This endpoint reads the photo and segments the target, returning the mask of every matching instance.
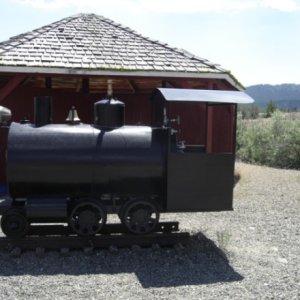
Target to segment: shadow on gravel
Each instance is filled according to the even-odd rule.
[[[66,257],[61,256],[58,252],[47,252],[43,258],[36,257],[35,253],[28,251],[24,253],[18,258],[11,258],[7,252],[0,251],[0,259],[1,263],[0,272],[0,276],[20,276],[24,275],[39,276],[54,276],[58,274],[71,275],[95,275],[102,274],[115,275],[127,273],[134,273],[139,281],[143,288],[158,287],[170,287],[186,285],[196,285],[239,281],[244,278],[231,267],[225,253],[220,250],[213,242],[201,233],[191,236],[189,243],[184,247],[164,248],[154,249],[148,248],[134,251],[129,249],[119,249],[116,253],[112,253],[107,250],[98,250],[88,257],[79,251],[70,252],[70,255]]]
[[[239,181],[241,179],[241,175],[239,173],[235,173],[234,176],[234,186],[236,186],[236,185]]]

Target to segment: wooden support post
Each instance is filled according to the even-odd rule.
[[[82,86],[82,80],[81,79],[77,79],[76,84],[76,88],[75,86],[76,92],[79,92]]]
[[[17,75],[10,79],[10,80],[5,86],[0,89],[0,103],[7,97],[11,94],[11,92],[19,86],[26,78],[25,76]]]
[[[89,92],[89,78],[83,78],[82,81],[82,91],[84,94],[88,94]]]

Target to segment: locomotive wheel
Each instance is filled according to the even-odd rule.
[[[3,233],[8,237],[15,238],[19,238],[25,236],[29,228],[29,224],[28,221],[21,211],[16,209],[10,209],[4,213],[1,219],[1,228]]]
[[[138,200],[131,202],[126,206],[125,205],[122,215],[122,222],[129,231],[135,234],[145,234],[149,233],[153,231],[157,225],[159,220],[159,212],[157,206],[153,202],[142,200]]]
[[[99,203],[92,201],[86,201],[78,203],[71,212],[69,219],[69,223],[71,227],[78,235],[83,236],[91,236],[96,234],[102,229],[106,222],[107,216],[105,208]]]

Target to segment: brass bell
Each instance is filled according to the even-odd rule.
[[[70,110],[68,114],[68,118],[67,116],[66,121],[69,124],[74,125],[79,124],[81,120],[80,119],[78,116],[77,110],[76,110],[74,106],[70,109]]]

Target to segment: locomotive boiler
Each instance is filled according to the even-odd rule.
[[[9,127],[7,154],[7,179],[10,199],[1,208],[1,227],[6,236],[19,237],[26,235],[30,224],[63,222],[68,224],[76,234],[84,236],[94,235],[101,231],[107,220],[107,214],[115,213],[129,232],[136,234],[146,234],[152,232],[159,222],[160,213],[170,212],[217,211],[232,209],[233,174],[234,162],[234,152],[215,153],[209,152],[206,145],[199,145],[191,147],[177,141],[176,130],[171,128],[171,121],[167,115],[164,101],[169,101],[173,89],[160,89],[154,93],[152,99],[155,110],[160,112],[153,118],[155,126],[127,126],[124,121],[125,109],[124,103],[109,97],[94,104],[94,124],[81,124],[74,107],[71,110],[65,124],[52,124],[52,106],[50,97],[35,97],[35,120],[33,124],[25,120],[18,123],[13,122]],[[240,91],[230,97],[225,99],[225,103],[236,107],[236,103],[251,101]],[[9,110],[2,108],[0,120],[3,125],[9,118]],[[194,102],[192,92],[183,96],[186,101]],[[205,97],[204,103],[209,103]]]

